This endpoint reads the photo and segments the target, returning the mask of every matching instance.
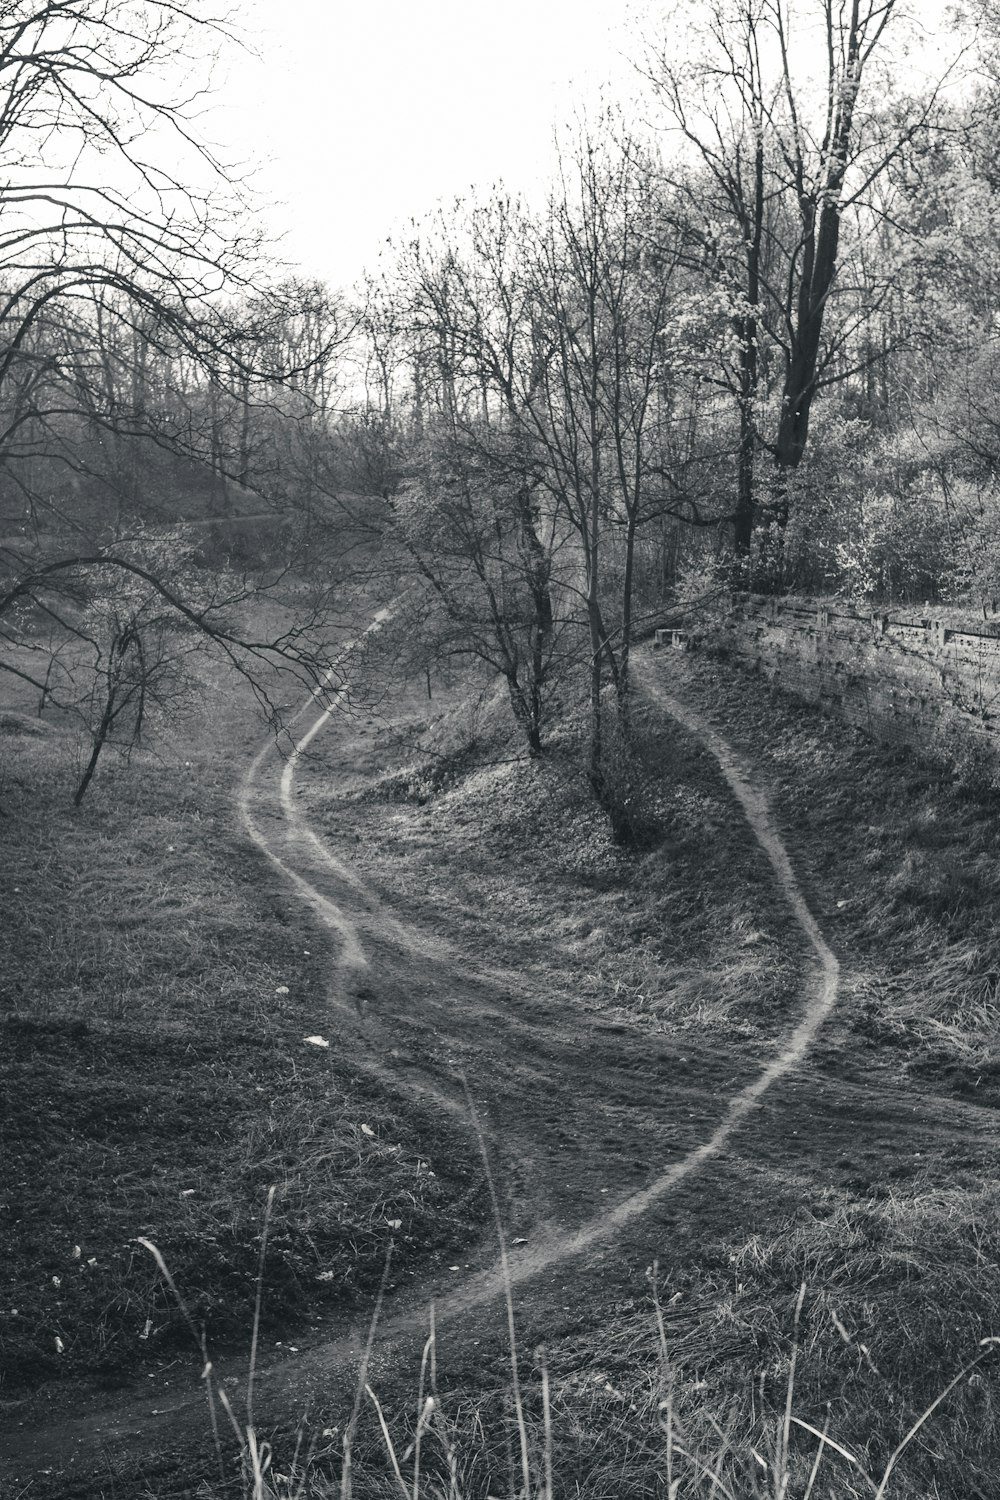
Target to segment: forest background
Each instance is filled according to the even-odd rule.
[[[663,609],[744,589],[967,605],[989,619],[1000,587],[997,527],[997,15],[989,3],[946,14],[930,32],[917,5],[724,0],[636,20],[633,71],[642,105],[605,103],[561,130],[558,169],[541,203],[497,187],[439,207],[403,229],[353,291],[288,273],[261,232],[249,189],[198,133],[213,58],[236,45],[237,14],[220,22],[199,6],[52,3],[17,6],[1,27],[5,71],[0,469],[1,666],[80,722],[90,746],[76,789],[81,798],[106,745],[133,746],[151,715],[176,713],[189,693],[188,657],[220,650],[267,700],[268,672],[289,666],[314,686],[328,669],[348,576],[399,605],[395,646],[417,671],[452,657],[476,657],[502,677],[527,754],[542,753],[547,723],[571,684],[589,700],[588,781],[617,824],[622,818],[619,763],[629,734],[630,648]],[[295,576],[295,610],[266,630],[264,602]]]

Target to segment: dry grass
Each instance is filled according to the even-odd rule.
[[[510,1387],[438,1392],[436,1461],[425,1461],[420,1493],[467,1497],[550,1492],[595,1497],[809,1497],[895,1496],[902,1500],[992,1498],[1000,1424],[991,1342],[1000,1329],[1000,1199],[979,1152],[956,1145],[922,1171],[885,1156],[882,1180],[861,1188],[802,1181],[802,1209],[787,1218],[767,1206],[778,1175],[758,1163],[761,1229],[679,1258],[659,1291],[660,1333],[648,1293],[595,1310],[591,1326],[520,1362],[532,1478],[522,1482]],[[681,735],[644,725],[645,792],[661,835],[656,849],[625,855],[578,792],[575,730],[567,724],[543,767],[502,763],[495,735],[466,733],[453,762],[457,718],[428,723],[415,706],[402,766],[356,782],[341,797],[316,789],[313,801],[334,832],[359,811],[367,820],[362,857],[393,903],[417,909],[418,880],[442,913],[441,925],[521,964],[526,954],[552,985],[570,983],[638,1021],[762,1039],[779,1020],[795,969],[774,971],[788,939],[712,767]],[[854,1032],[897,1052],[910,1073],[962,1089],[954,1069],[989,1068],[997,998],[997,831],[992,805],[937,779],[914,782],[909,766],[751,683],[694,667],[689,687],[758,764],[838,952],[851,956],[844,1007]],[[356,1453],[355,1494],[413,1494],[411,1471],[400,1482],[383,1454],[384,1434],[374,1427]],[[397,1457],[410,1449],[419,1424],[392,1396],[386,1420]],[[315,1470],[316,1495],[337,1494],[336,1464]]]
[[[351,1426],[351,1494],[481,1500],[491,1496],[767,1500],[994,1500],[1000,1416],[990,1340],[1000,1331],[1000,1199],[971,1124],[968,1141],[938,1152],[924,1170],[880,1147],[876,1181],[820,1181],[806,1143],[794,1168],[747,1152],[707,1188],[718,1195],[747,1178],[755,1211],[727,1236],[664,1234],[661,1277],[595,1300],[584,1326],[518,1353],[520,1410],[500,1359],[488,1355],[475,1379],[449,1376],[429,1344],[418,1388],[403,1392],[389,1372],[356,1407],[320,1415],[300,1434],[230,1435],[241,1478],[204,1494],[291,1498],[344,1496],[343,1433]],[[697,1031],[762,1045],[782,1025],[796,993],[797,957],[762,866],[710,762],[684,736],[650,722],[643,727],[644,790],[659,842],[633,854],[618,849],[580,791],[577,730],[570,720],[540,768],[511,758],[496,703],[449,713],[414,700],[392,734],[376,723],[345,745],[320,742],[305,778],[308,808],[334,838],[350,836],[355,857],[399,911],[437,909],[440,929],[510,967],[532,964],[540,985],[586,994],[636,1025]],[[995,821],[992,807],[936,780],[916,784],[900,762],[720,669],[694,669],[689,689],[759,765],[833,946],[850,960],[840,1060],[862,1069],[870,1044],[914,1078],[970,1089],[993,1055],[981,1028],[996,1024]],[[294,1148],[257,1139],[257,1225],[267,1177]],[[377,1127],[384,1149],[403,1140],[389,1123]],[[354,764],[351,777],[339,775],[338,755]]]
[[[649,1268],[644,1288],[597,1331],[516,1355],[516,1381],[468,1393],[441,1386],[433,1324],[425,1346],[417,1389],[409,1403],[380,1401],[362,1365],[353,1415],[331,1414],[267,1446],[236,1423],[240,1480],[231,1488],[205,1484],[205,1497],[237,1494],[248,1500],[384,1500],[484,1500],[501,1495],[536,1500],[571,1494],[594,1500],[668,1496],[672,1500],[861,1500],[976,1500],[992,1497],[1000,1420],[995,1361],[997,1340],[983,1330],[982,1314],[995,1306],[997,1205],[972,1189],[917,1192],[861,1207],[832,1197],[824,1217],[803,1217],[780,1233],[720,1246],[717,1261],[680,1280]],[[509,1301],[510,1347],[516,1349],[516,1307]],[[977,1225],[975,1232],[954,1238],[955,1222]],[[165,1488],[147,1492],[163,1500],[176,1492]]]
[[[766,861],[730,804],[727,790],[710,757],[669,725],[639,715],[639,755],[647,840],[633,851],[615,844],[606,817],[587,795],[582,770],[582,723],[572,715],[551,732],[547,754],[539,763],[524,759],[507,726],[509,710],[500,691],[469,697],[459,684],[428,703],[415,691],[399,700],[393,718],[360,725],[356,734],[319,742],[303,782],[306,814],[333,842],[346,837],[351,858],[392,908],[499,963],[535,974],[545,990],[579,995],[654,1028],[687,1027],[756,1039],[776,1034],[795,999],[801,944],[795,928],[770,899]]]
[[[2,732],[4,858],[0,865],[0,1075],[3,1190],[0,1326],[4,1398],[25,1394],[53,1380],[86,1375],[110,1384],[171,1357],[186,1334],[137,1235],[157,1240],[196,1315],[218,1345],[244,1338],[254,1298],[261,1205],[270,1185],[277,1186],[268,1262],[267,1331],[285,1340],[377,1286],[387,1242],[396,1239],[395,1277],[409,1279],[427,1256],[473,1238],[482,1211],[480,1175],[458,1130],[400,1092],[392,1100],[338,1049],[310,1046],[303,1038],[331,1031],[324,936],[282,891],[239,832],[232,806],[233,780],[262,729],[230,684],[220,680],[212,697],[212,719],[122,765],[109,759],[80,811],[71,809],[72,746],[58,730],[29,735],[9,716]]]
[[[703,664],[694,659],[673,668],[684,677],[684,690],[719,720],[760,767],[834,947],[848,960],[841,1011],[858,1041],[898,1057],[900,1065],[923,1082],[936,1080],[951,1092],[992,1105],[1000,1103],[1000,1053],[995,1040],[1000,1021],[1000,829],[997,795],[914,758],[871,743],[855,731],[773,691],[766,683],[721,663]]]

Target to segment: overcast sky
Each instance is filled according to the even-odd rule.
[[[258,163],[257,185],[272,207],[267,216],[289,262],[339,287],[351,286],[377,259],[380,248],[394,229],[469,190],[502,179],[513,191],[529,193],[550,177],[554,161],[553,130],[608,95],[624,103],[641,91],[631,59],[642,56],[641,34],[657,36],[658,0],[367,0],[236,0],[236,10],[258,55],[229,62],[209,129],[228,157],[238,154]],[[902,65],[913,78],[938,71],[955,41],[942,21],[949,0],[908,0],[893,23],[893,52],[909,42],[910,61]],[[816,60],[825,67],[820,5],[797,6],[796,57],[811,54],[810,26],[815,33]],[[704,0],[683,0],[693,17]]]
[[[248,156],[265,162],[257,180],[267,197],[280,203],[270,215],[275,229],[286,229],[286,257],[334,284],[349,285],[371,264],[393,227],[478,184],[502,179],[519,191],[550,175],[553,124],[571,119],[575,107],[596,98],[603,82],[611,79],[617,95],[633,87],[633,73],[621,54],[636,50],[628,22],[629,0],[347,0],[241,0],[239,8],[261,57],[233,63],[211,132],[229,151],[239,145]]]

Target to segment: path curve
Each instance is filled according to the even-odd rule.
[[[509,1278],[513,1286],[591,1248],[609,1241],[723,1149],[732,1132],[757,1108],[770,1088],[804,1059],[819,1030],[837,1003],[840,966],[809,909],[786,847],[773,822],[764,796],[753,788],[741,758],[703,717],[663,689],[656,679],[655,668],[647,656],[639,659],[637,676],[649,698],[703,744],[715,758],[728,785],[741,806],[754,835],[767,856],[797,922],[812,947],[817,962],[803,1016],[776,1055],[753,1080],[732,1098],[722,1119],[709,1137],[647,1185],[574,1231],[551,1234],[537,1241],[521,1254],[509,1257]],[[500,1291],[497,1265],[456,1290],[449,1299],[449,1310],[456,1311],[477,1305]]]
[[[778,1051],[755,1078],[732,1097],[721,1120],[709,1137],[642,1188],[573,1231],[552,1230],[536,1235],[530,1245],[507,1255],[507,1275],[514,1286],[588,1250],[611,1240],[680,1183],[721,1152],[735,1129],[757,1108],[771,1087],[803,1061],[819,1030],[837,1003],[840,967],[806,901],[786,847],[772,819],[765,797],[753,787],[748,770],[738,754],[701,715],[666,691],[658,681],[655,663],[648,652],[635,655],[636,679],[652,702],[701,742],[713,756],[765,854],[798,925],[813,951],[816,966],[807,986],[805,1006],[799,1020]],[[273,747],[269,741],[252,763],[241,794],[240,806],[248,831],[268,858],[341,940],[340,966],[347,967],[368,965],[356,929],[346,914],[286,863],[253,820],[250,803],[255,775]],[[301,820],[294,801],[294,775],[300,755],[330,720],[335,704],[330,702],[295,746],[283,769],[280,800],[287,820],[342,874],[343,866]],[[439,1318],[484,1304],[503,1291],[502,1266],[500,1260],[451,1290],[437,1306]],[[382,611],[368,631],[380,628],[390,611]],[[296,717],[301,718],[319,694],[317,689]],[[364,889],[350,872],[346,877],[355,888]],[[357,643],[352,642],[338,658],[339,663]]]
[[[742,759],[705,719],[665,690],[648,651],[634,657],[637,683],[654,705],[698,739],[713,756],[774,871],[776,882],[815,957],[801,1016],[768,1064],[732,1097],[707,1137],[643,1187],[570,1230],[537,1219],[528,1245],[513,1247],[506,1255],[506,1282],[515,1288],[589,1250],[607,1245],[722,1151],[731,1135],[754,1111],[774,1085],[800,1064],[837,999],[839,967],[807,904],[786,847]],[[279,780],[272,776],[270,790],[257,780],[281,747],[270,737],[254,757],[239,792],[239,810],[248,835],[299,898],[307,902],[338,942],[337,974],[344,989],[369,966],[360,931],[366,921],[372,934],[390,931],[403,956],[433,949],[446,966],[461,959],[446,943],[419,933],[395,919],[304,822],[296,803],[295,772],[303,753],[330,721],[346,683],[333,687],[357,641],[342,650],[324,678],[290,722],[292,729],[316,706],[319,711],[284,761]],[[151,1415],[147,1403],[106,1409],[52,1428],[19,1432],[8,1462],[29,1459],[36,1475],[42,1463],[56,1461],[60,1477],[72,1471],[84,1486],[71,1492],[91,1495],[84,1474],[97,1472],[108,1452],[146,1453],[171,1440],[187,1446],[192,1428],[204,1422],[205,1389],[183,1380]],[[355,1366],[365,1346],[366,1328],[349,1326],[299,1354],[296,1360],[259,1368],[254,1389],[275,1411],[301,1404],[306,1391],[328,1390],[332,1374]],[[503,1254],[459,1282],[442,1289],[433,1306],[438,1326],[495,1301],[505,1290]],[[429,1320],[426,1289],[402,1303],[378,1328],[379,1346],[425,1338]],[[466,1113],[462,1099],[420,1068],[420,1082],[408,1083],[442,1109]],[[246,1357],[219,1361],[210,1370],[213,1383],[245,1384]],[[335,873],[337,901],[317,888],[306,872],[321,880],[319,870]],[[378,1067],[395,1088],[404,1083],[390,1067]],[[368,629],[377,630],[389,614],[386,610]]]
[[[339,877],[361,892],[364,884],[301,820],[294,802],[294,775],[300,757],[329,721],[348,687],[344,666],[365,638],[380,631],[393,612],[391,605],[376,612],[370,625],[359,636],[348,641],[287,726],[288,732],[316,705],[321,709],[307,733],[294,743],[283,767],[280,784],[280,805],[294,843],[307,843]],[[279,753],[277,741],[269,736],[254,757],[242,781],[236,802],[241,822],[251,840],[303,900],[312,907],[324,925],[338,936],[341,945],[337,963],[342,970],[359,971],[367,968],[367,960],[356,927],[342,907],[321,892],[288,863],[254,817],[253,804],[259,774],[271,755]],[[343,679],[337,687],[332,686],[339,673]]]

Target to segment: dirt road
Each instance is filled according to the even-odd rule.
[[[413,1089],[466,1118],[465,1088],[477,1105],[502,1193],[511,1277],[526,1339],[575,1326],[616,1287],[631,1288],[651,1259],[680,1257],[690,1245],[753,1223],[763,1194],[776,1214],[801,1195],[806,1151],[810,1173],[857,1148],[862,1125],[877,1141],[905,1129],[916,1149],[940,1128],[931,1111],[915,1123],[911,1096],[885,1089],[875,1102],[861,1086],[803,1072],[803,1062],[837,999],[838,964],[806,902],[789,853],[751,772],[714,729],[665,690],[654,657],[638,665],[642,690],[712,754],[772,869],[775,895],[786,904],[809,958],[802,971],[800,1013],[772,1055],[763,1058],[684,1038],[651,1037],[609,1018],[596,1003],[541,993],[531,973],[497,972],[460,947],[398,920],[297,812],[298,757],[330,722],[330,708],[307,703],[295,752],[283,761],[269,742],[254,759],[240,795],[247,831],[295,896],[309,903],[332,938],[328,1012],[316,1017],[316,1029],[391,1090]],[[31,1494],[94,1494],[91,1477],[104,1463],[123,1473],[127,1454],[142,1454],[147,1474],[205,1430],[204,1397],[194,1368],[156,1384],[156,1397],[124,1408],[94,1401],[76,1422],[14,1435],[5,1463]],[[482,1357],[474,1349],[500,1336],[500,1265],[494,1244],[484,1242],[475,1258],[440,1266],[423,1287],[395,1294],[381,1325],[375,1370],[396,1371],[420,1356],[431,1298],[458,1365]],[[257,1373],[256,1412],[263,1422],[351,1389],[365,1329],[332,1327],[312,1346]],[[216,1368],[238,1410],[246,1363],[232,1359]],[[29,1481],[47,1469],[53,1489]]]

